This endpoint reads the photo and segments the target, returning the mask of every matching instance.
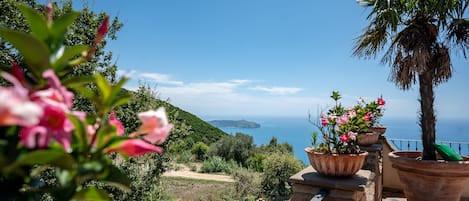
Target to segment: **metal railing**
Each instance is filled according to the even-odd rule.
[[[389,142],[393,144],[396,149],[403,151],[419,151],[423,149],[423,145],[421,140],[405,139],[388,139]],[[469,142],[448,141],[438,141],[435,143],[441,143],[446,144],[459,153],[459,154],[464,155],[469,155]]]

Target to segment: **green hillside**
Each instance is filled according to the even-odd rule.
[[[207,144],[210,144],[218,140],[225,135],[229,135],[220,129],[194,115],[175,106],[171,104],[166,102],[165,106],[168,113],[168,115],[172,116],[177,115],[176,120],[179,122],[183,122],[190,127],[191,134],[188,136],[193,142],[197,142],[202,141]],[[157,101],[163,102],[161,99]]]
[[[154,110],[160,107],[165,107],[170,122],[175,125],[170,138],[179,139],[189,143],[190,144],[201,141],[207,144],[211,144],[224,136],[229,135],[216,127],[208,123],[196,116],[175,106],[168,102],[158,99],[155,92],[148,86],[142,86],[136,91],[123,90],[122,93],[130,93],[132,96],[132,100],[127,104],[116,109],[116,113],[125,126],[130,132],[137,129],[139,125],[137,117],[137,113],[140,112],[152,109]]]

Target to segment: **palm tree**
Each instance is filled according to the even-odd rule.
[[[381,62],[391,67],[390,80],[403,90],[407,90],[418,82],[420,95],[420,125],[422,133],[423,148],[423,160],[436,160],[435,150],[432,145],[435,141],[435,128],[436,118],[434,112],[434,87],[449,80],[452,75],[451,50],[457,50],[462,53],[465,59],[469,44],[469,19],[464,19],[464,13],[469,3],[469,0],[357,0],[360,5],[373,8],[367,18],[370,23],[365,29],[363,34],[358,37],[354,51],[354,56],[370,59],[375,57],[385,49]]]

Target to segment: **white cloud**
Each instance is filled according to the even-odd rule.
[[[136,71],[130,70],[129,71],[125,70],[117,70],[117,76],[120,77],[131,77],[135,75],[136,73]]]
[[[252,82],[251,80],[243,79],[235,79],[228,81],[234,83],[239,84],[244,84]]]
[[[159,84],[179,85],[183,85],[184,83],[181,81],[172,80],[170,75],[157,73],[143,73],[139,75],[141,76],[139,77],[151,79]]]
[[[318,110],[325,109],[332,106],[333,102],[329,97],[329,93],[314,92],[307,96],[296,94],[304,89],[292,87],[253,86],[254,81],[243,79],[235,79],[223,81],[184,82],[172,80],[170,75],[151,73],[141,73],[133,71],[129,72],[125,72],[125,76],[131,74],[135,77],[139,77],[156,78],[155,81],[163,81],[167,84],[161,84],[155,85],[155,91],[159,94],[161,99],[169,99],[172,104],[194,114],[201,116],[301,116],[307,117],[309,110],[314,116]],[[400,98],[396,95],[388,97],[385,97],[386,101],[386,109],[385,113],[386,117],[416,116],[419,107],[415,98]],[[357,100],[356,96],[344,94],[341,102],[345,105],[351,105],[356,104]],[[125,85],[129,89],[136,89],[139,85],[135,82],[131,82],[131,85]],[[377,98],[371,95],[364,94],[365,100],[370,101]],[[251,93],[254,91],[260,91],[269,93]]]
[[[250,88],[251,90],[268,92],[269,93],[275,95],[285,95],[294,94],[299,92],[303,90],[301,88],[287,87],[271,87],[255,86],[257,87],[252,87]]]

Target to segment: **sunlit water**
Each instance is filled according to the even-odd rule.
[[[306,164],[309,164],[304,148],[310,146],[311,146],[311,133],[316,130],[315,126],[308,122],[307,117],[303,118],[288,118],[259,117],[255,118],[245,119],[259,123],[262,127],[253,129],[233,128],[220,128],[226,132],[232,134],[239,132],[252,135],[256,145],[267,144],[273,136],[277,137],[278,143],[289,142],[293,147],[295,156]],[[465,120],[460,119],[456,120],[444,119],[439,119],[437,123],[437,140],[450,141],[469,142],[469,119]],[[417,119],[406,119],[402,118],[396,119],[383,118],[382,122],[387,128],[386,135],[388,138],[401,139],[409,139],[420,140],[420,130]]]

